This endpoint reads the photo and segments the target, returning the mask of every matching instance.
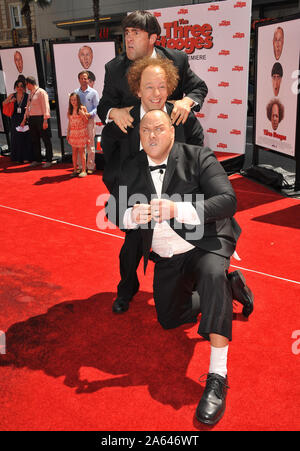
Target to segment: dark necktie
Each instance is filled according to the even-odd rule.
[[[162,165],[153,166],[149,166],[150,171],[152,171],[160,169],[166,169],[166,164],[160,164]]]

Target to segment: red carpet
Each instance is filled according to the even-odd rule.
[[[242,319],[240,306],[236,306],[233,327],[233,340],[229,349],[229,386],[226,414],[214,428],[203,426],[195,420],[195,410],[203,390],[198,378],[209,369],[209,344],[197,336],[197,326],[185,326],[169,331],[163,330],[156,321],[152,295],[152,266],[145,277],[140,270],[141,290],[125,315],[116,316],[110,311],[118,280],[118,255],[122,242],[120,231],[108,230],[106,235],[97,230],[96,220],[100,207],[96,205],[96,198],[105,191],[100,173],[81,179],[70,179],[71,165],[58,165],[46,170],[12,165],[6,157],[0,157],[0,216],[1,226],[0,283],[0,329],[6,333],[7,353],[0,356],[0,391],[1,407],[0,430],[190,431],[215,430],[299,430],[300,368],[300,344],[296,344],[295,331],[299,331],[300,265],[300,202],[296,199],[285,198],[253,182],[238,176],[231,177],[238,198],[239,210],[236,216],[243,230],[237,250],[242,261],[232,260],[232,270],[240,266],[255,294],[255,310],[248,322]]]
[[[215,152],[216,155],[219,161],[222,161],[237,157],[241,156],[240,155],[240,154],[225,152]]]

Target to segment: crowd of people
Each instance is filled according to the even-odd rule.
[[[97,99],[96,91],[88,86],[88,74],[84,71],[79,74],[80,88],[70,95],[68,112],[69,124],[67,138],[73,150],[73,176],[84,176],[95,169],[94,132],[94,118],[97,113],[104,125],[101,142],[105,160],[103,180],[111,196],[106,208],[108,218],[125,231],[125,239],[119,257],[121,279],[117,288],[117,295],[112,307],[114,314],[125,314],[140,286],[137,269],[143,257],[145,272],[149,259],[155,262],[153,290],[157,319],[164,329],[171,329],[187,323],[196,323],[200,314],[199,335],[209,342],[211,351],[206,387],[196,410],[196,418],[204,424],[216,424],[224,414],[228,384],[227,371],[228,347],[232,337],[233,298],[242,304],[244,316],[249,317],[253,310],[253,295],[240,271],[229,272],[230,261],[241,231],[234,217],[236,209],[236,197],[226,173],[211,150],[203,145],[203,130],[194,113],[200,110],[207,94],[207,85],[191,70],[186,53],[156,46],[155,42],[161,31],[156,17],[147,11],[134,11],[123,20],[126,51],[106,64],[104,84],[101,100]],[[33,144],[34,165],[41,162],[38,138],[44,139],[48,163],[52,159],[52,149],[47,136],[49,109],[44,91],[28,76],[25,83],[30,92],[28,99],[24,97],[19,118],[21,126],[28,122]],[[124,185],[127,190],[127,205],[120,204],[119,192]],[[19,95],[9,99],[19,105],[26,88],[21,86]],[[114,216],[116,202],[120,216]],[[182,200],[170,200],[174,194]],[[141,202],[137,201],[137,194],[142,196]],[[85,160],[85,147],[87,151],[87,164]],[[190,201],[184,200],[188,194]]]
[[[11,160],[20,163],[30,163],[30,166],[35,167],[42,164],[41,143],[42,138],[46,151],[46,161],[42,167],[47,168],[52,166],[53,151],[49,127],[50,111],[49,100],[47,92],[39,86],[35,78],[31,76],[25,77],[20,75],[14,85],[15,92],[9,95],[3,104],[13,104],[13,110],[11,118]],[[99,96],[97,91],[91,87],[93,83],[93,74],[89,71],[84,70],[78,74],[80,87],[70,94],[69,99],[67,140],[72,148],[72,158],[74,169],[72,176],[77,175],[84,178],[88,173],[92,174],[95,170],[95,118],[99,101]]]

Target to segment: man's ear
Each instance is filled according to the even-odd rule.
[[[151,34],[149,40],[150,44],[153,45],[154,45],[157,39],[158,35],[156,34]]]

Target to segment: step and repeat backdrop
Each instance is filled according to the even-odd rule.
[[[226,1],[151,10],[161,25],[162,32],[157,42],[159,45],[186,52],[192,69],[208,85],[208,94],[200,112],[196,114],[203,127],[205,135],[205,144],[215,151],[219,151],[240,154],[245,153],[247,113],[249,52],[250,33],[251,0],[226,0]],[[89,42],[51,43],[52,63],[54,67],[59,132],[61,137],[66,137],[68,124],[67,115],[69,94],[79,87],[78,73],[84,69],[92,72],[95,77],[94,87],[101,97],[103,88],[105,64],[115,57],[115,42]],[[23,48],[0,49],[0,55],[5,76],[6,93],[13,93],[13,84],[20,74],[38,76],[36,57],[36,50],[32,47]],[[96,134],[101,134],[101,127],[97,127]]]
[[[203,127],[205,135],[205,144],[215,151],[230,152],[240,154],[245,153],[247,112],[249,51],[250,35],[251,0],[244,1],[229,0],[225,1],[151,10],[161,24],[162,32],[157,44],[168,48],[181,50],[187,53],[192,70],[208,85],[208,94],[201,111],[197,115]]]
[[[40,49],[38,44],[32,46],[19,47],[15,48],[0,49],[0,55],[6,93],[8,95],[14,92],[14,82],[20,77],[24,77],[31,76],[35,77],[38,83],[43,84],[43,76],[41,81],[42,69],[41,64],[38,71],[37,62],[40,58]]]
[[[296,131],[299,124],[299,115],[297,118],[297,108],[299,92],[299,81],[300,67],[299,63],[300,47],[300,15],[297,16],[257,25],[257,60],[256,83],[256,106],[255,129],[255,145],[291,156],[295,156],[296,144]]]
[[[115,42],[92,42],[63,43],[51,43],[52,62],[54,67],[58,109],[58,125],[60,134],[63,138],[67,135],[68,121],[67,114],[70,94],[80,87],[78,79],[78,74],[84,70],[90,71],[93,75],[94,80],[92,86],[98,93],[100,98],[103,90],[105,70],[105,64],[115,57]],[[101,127],[96,126],[96,135],[101,134]],[[97,115],[95,122],[101,121]]]
[[[39,44],[35,44],[32,46],[25,46],[14,48],[4,48],[0,49],[0,67],[1,71],[0,82],[0,93],[1,101],[9,95],[14,92],[14,84],[20,77],[23,81],[28,76],[34,76],[39,84],[43,87],[44,81]],[[8,119],[2,115],[0,110],[0,133],[9,133]]]

